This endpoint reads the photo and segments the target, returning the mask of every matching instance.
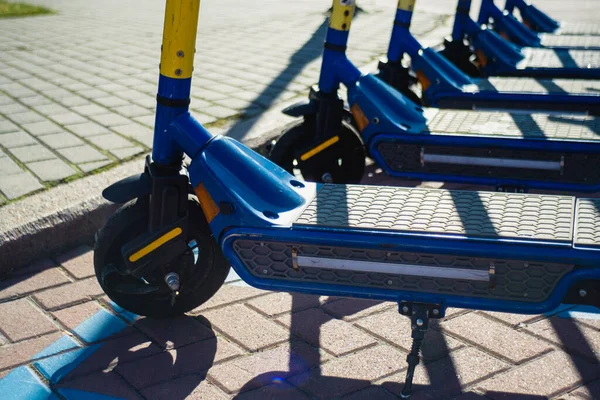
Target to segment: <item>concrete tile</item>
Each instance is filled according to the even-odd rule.
[[[230,398],[224,395],[218,388],[210,383],[201,375],[190,375],[185,377],[180,378],[150,387],[141,391],[141,392],[147,399],[152,400],[188,399],[189,400],[225,400]]]
[[[116,149],[111,150],[111,154],[112,154],[119,159],[122,160],[126,159],[135,155],[141,154],[141,153],[145,152],[145,149],[141,147],[137,146],[133,147],[131,147]]]
[[[207,107],[202,110],[205,114],[211,115],[218,118],[228,118],[233,116],[239,113],[239,112],[240,111],[221,106],[210,106],[212,107]]]
[[[322,365],[320,370],[314,369],[306,373],[292,377],[288,381],[295,386],[319,399],[329,399],[345,395],[369,386],[372,381],[398,372],[406,366],[405,355],[397,350],[387,345],[381,345],[360,351],[349,356],[332,360]]]
[[[77,173],[78,172],[62,161],[56,158],[57,159],[29,163],[25,165],[43,181],[56,181],[64,179]]]
[[[72,96],[66,97],[56,100],[59,102],[63,105],[69,107],[80,106],[90,104],[88,100],[80,96],[74,95]]]
[[[578,399],[591,400],[598,399],[600,396],[600,380],[595,380],[597,381],[592,382],[580,387],[571,393],[574,397]]]
[[[50,147],[54,149],[61,149],[63,148],[79,146],[85,144],[81,140],[74,135],[70,133],[66,132],[52,134],[41,136],[38,138]]]
[[[20,125],[42,121],[44,120],[44,117],[39,114],[32,111],[25,111],[27,112],[7,114],[7,116],[14,122]]]
[[[12,122],[7,119],[0,119],[0,134],[10,133],[13,132],[17,132],[20,130],[18,126]]]
[[[97,396],[103,395],[107,398],[122,398],[134,400],[139,399],[143,399],[119,376],[113,372],[105,373],[102,372],[86,376],[74,380],[70,380],[56,385],[56,390],[63,396],[68,399],[75,398],[84,398],[88,393],[93,393]]]
[[[323,310],[332,315],[340,319],[347,321],[352,321],[376,312],[391,308],[397,308],[397,304],[370,300],[346,298],[338,299],[334,298],[330,298],[328,303],[323,306]]]
[[[296,335],[316,347],[321,347],[335,355],[340,356],[375,344],[376,340],[371,336],[355,328],[347,322],[333,318],[319,309],[310,309],[277,318],[277,319],[289,328],[292,334]]]
[[[65,126],[65,128],[73,132],[79,136],[84,137],[93,137],[91,136],[106,134],[110,132],[107,128],[93,122],[89,122],[81,124],[69,125]]]
[[[569,352],[574,352],[590,360],[600,360],[600,330],[588,326],[577,322],[576,320],[557,317],[553,317],[529,325],[526,331],[542,337],[565,349]]]
[[[327,297],[312,295],[308,295],[296,293],[292,294],[281,292],[277,292],[248,301],[247,304],[253,308],[269,316],[272,316],[293,311],[296,312],[304,310],[308,308],[316,307],[320,306]]]
[[[471,313],[454,318],[449,321],[442,323],[443,331],[447,331],[459,337],[464,341],[469,342],[486,349],[489,351],[502,356],[515,363],[520,363],[524,361],[535,357],[552,349],[544,342],[534,337],[507,327],[497,322],[491,321],[480,315],[475,313]]]
[[[217,383],[229,393],[235,393],[242,389],[249,390],[283,380],[290,376],[306,371],[319,363],[319,354],[317,350],[302,342],[293,342],[292,344],[286,343],[271,349],[259,352],[218,365],[213,366],[208,373],[208,377]]]
[[[147,109],[134,104],[130,104],[125,101],[125,105],[120,106],[116,107],[112,106],[114,111],[127,117],[137,117],[151,114],[151,112]]]
[[[35,294],[34,297],[38,303],[47,310],[51,310],[91,300],[92,299],[101,296],[103,293],[95,278],[91,278],[79,281],[74,283],[43,291]]]
[[[122,136],[112,133],[108,134],[100,135],[90,137],[88,140],[100,148],[108,150],[119,149],[128,147],[132,147],[133,143],[125,139]]]
[[[512,369],[508,372],[491,378],[477,385],[477,389],[492,399],[505,399],[505,393],[511,393],[516,396],[534,395],[552,397],[557,394],[577,385],[584,380],[590,380],[600,375],[600,369],[595,366],[576,356],[570,356],[560,351],[555,351],[520,367]]]
[[[80,164],[78,164],[78,168],[79,168],[84,172],[86,173],[94,171],[98,169],[106,166],[112,163],[113,162],[107,159],[104,161],[100,161],[88,163]]]
[[[88,122],[88,120],[76,113],[72,112],[68,112],[66,113],[56,114],[50,115],[50,118],[61,125],[67,125],[83,123]]]
[[[153,115],[149,115],[145,116],[139,117],[134,117],[133,119],[138,122],[149,127],[153,127],[155,122],[155,116]]]
[[[124,365],[141,360],[148,360],[148,358],[162,353],[161,349],[150,341],[146,336],[140,333],[131,327],[126,328],[113,338],[103,341],[98,345],[97,350],[90,354],[70,372],[62,378],[63,382],[94,373],[111,371],[120,365]],[[145,364],[140,362],[140,365],[152,368],[153,364],[146,362]]]
[[[69,282],[66,276],[57,268],[51,266],[46,269],[28,274],[17,276],[0,282],[0,299],[9,299],[15,297],[19,297],[40,290],[60,285]]]
[[[131,123],[130,120],[118,114],[114,113],[107,113],[98,115],[90,116],[90,118],[102,125],[108,127],[112,127],[124,125]]]
[[[380,386],[369,386],[369,387],[347,395],[342,397],[341,400],[360,400],[364,399],[377,400],[396,400],[399,398],[397,396],[391,393]]]
[[[203,313],[203,315],[212,325],[215,328],[234,340],[239,344],[251,351],[256,351],[285,341],[289,339],[289,333],[285,330],[273,322],[266,319],[258,313],[241,304],[235,304],[226,307]],[[242,319],[245,324],[238,324]]]
[[[58,327],[39,309],[26,299],[21,299],[10,302],[0,304],[0,326],[3,334],[13,342],[32,338],[38,336],[57,331]]]
[[[509,364],[486,354],[474,348],[464,348],[451,353],[450,356],[425,365],[420,364],[415,371],[413,390],[415,394],[423,397],[427,396],[434,399],[449,398],[460,394],[462,390],[476,382],[510,368]],[[405,373],[401,373],[390,378],[386,379],[382,386],[394,393],[400,395],[405,379]]]
[[[129,104],[128,102],[118,97],[114,96],[107,96],[109,97],[96,98],[94,101],[105,107],[112,108],[121,106],[125,106]]]
[[[206,326],[193,318],[188,316],[182,316],[167,320],[157,320],[146,318],[137,320],[135,323],[136,328],[143,332],[149,337],[158,345],[164,348],[169,349],[185,346],[198,341],[205,340],[214,336],[214,332]]]
[[[25,163],[37,161],[48,160],[52,159],[56,157],[52,152],[42,145],[34,144],[35,145],[13,148],[10,151],[20,162]]]
[[[57,257],[56,258],[56,262],[61,265],[72,275],[76,278],[81,279],[95,275],[93,263],[93,249],[86,245],[82,245],[68,251]]]
[[[147,127],[136,123],[120,126],[111,127],[115,132],[119,133],[124,136],[132,139],[140,143],[148,148],[152,148],[153,144],[153,131]]]
[[[28,134],[22,131],[18,131],[20,132],[16,132],[0,134],[0,145],[8,149],[11,149],[15,147],[20,147],[38,143],[35,139]]]
[[[57,103],[53,102],[52,103],[31,107],[33,108],[41,114],[45,115],[60,114],[67,113],[70,111],[65,107]]]
[[[23,173],[2,178],[0,181],[0,191],[9,199],[14,199],[44,188],[29,172],[23,172]]]
[[[214,364],[240,356],[240,350],[222,338],[214,337],[180,348],[165,352],[127,364],[120,364],[116,369],[128,382],[138,389],[141,389],[169,381],[181,376],[200,374],[204,375]]]
[[[63,149],[59,149],[58,152],[65,158],[70,162],[74,164],[79,164],[105,160],[107,159],[107,157],[92,147],[86,144],[81,146],[71,147]]]
[[[242,392],[234,397],[238,400],[275,400],[279,399],[294,400],[309,400],[310,397],[288,384],[282,381],[276,381],[275,383],[252,390]]]
[[[519,314],[515,314],[496,312],[481,312],[481,314],[485,314],[502,321],[510,325],[515,326],[522,324],[526,324],[529,320],[530,321],[540,318],[540,315]]]
[[[355,324],[378,337],[400,347],[406,352],[410,351],[412,344],[410,320],[406,317],[401,315],[393,308],[382,313],[378,313],[356,321]],[[424,360],[429,361],[438,359],[444,357],[451,351],[458,348],[462,345],[459,341],[442,333],[435,329],[430,328],[426,334],[422,346],[422,356]]]
[[[8,157],[2,157],[4,158],[0,158],[0,176],[8,176],[22,173],[23,171],[17,164]]]
[[[252,298],[270,293],[266,291],[261,290],[250,287],[243,287],[228,285],[223,285],[214,296],[201,306],[191,311],[190,314],[195,315],[202,313],[206,310],[234,303],[243,300]]]
[[[52,122],[48,120],[43,120],[45,121],[36,122],[22,125],[23,129],[35,136],[48,135],[46,134],[58,133],[63,131],[61,127]]]
[[[62,332],[55,332],[38,337],[37,337],[14,344],[0,347],[0,370],[8,368],[13,368],[19,365],[24,364],[36,359],[35,355],[42,350],[50,345],[62,336]]]

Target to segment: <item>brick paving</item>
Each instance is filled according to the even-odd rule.
[[[90,247],[82,246],[51,259],[41,261],[0,282],[0,391],[4,380],[25,377],[42,388],[66,399],[93,393],[128,399],[364,399],[397,399],[402,388],[410,331],[408,318],[399,315],[395,304],[343,298],[269,292],[248,287],[234,274],[211,301],[183,317],[160,322],[132,315],[115,306],[102,294],[93,278],[92,253]],[[450,309],[444,321],[433,323],[423,349],[424,364],[416,369],[414,399],[595,399],[600,397],[600,321],[597,314],[564,308],[550,315],[519,315]]]
[[[164,5],[164,0],[125,0],[117,2],[91,2],[83,0],[37,0],[58,12],[54,15],[2,20],[0,27],[0,205],[64,182],[71,181],[103,168],[110,167],[151,150]],[[218,134],[225,132],[239,120],[247,119],[292,98],[306,96],[308,87],[318,80],[327,5],[323,0],[305,0],[292,3],[274,0],[219,0],[202,4],[191,107],[196,117]],[[356,17],[350,39],[348,55],[360,68],[386,52],[396,0],[362,0],[361,5],[367,12]],[[431,30],[453,10],[448,4],[437,15],[424,11],[415,14],[414,31],[419,36]]]

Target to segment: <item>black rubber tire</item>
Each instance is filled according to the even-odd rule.
[[[115,213],[98,233],[94,253],[94,263],[96,276],[104,292],[119,306],[133,313],[154,318],[168,318],[183,314],[199,306],[211,298],[223,284],[230,270],[230,265],[224,257],[210,230],[201,208],[195,198],[190,197],[188,205],[189,214],[188,243],[196,242],[199,250],[197,259],[194,263],[194,255],[190,260],[193,266],[191,271],[180,271],[181,287],[175,303],[171,307],[170,292],[163,280],[164,272],[157,268],[153,280],[156,284],[165,286],[161,292],[133,295],[112,290],[109,282],[103,282],[103,269],[110,264],[117,265],[122,262],[121,248],[124,244],[147,231],[148,217],[147,201],[135,200],[126,204]],[[134,277],[115,274],[111,274],[112,279],[118,279],[124,282],[141,282]]]
[[[340,140],[337,144],[333,145],[331,149],[340,153],[328,160],[329,164],[321,166],[316,170],[299,169],[303,180],[317,182],[322,182],[323,173],[328,172],[332,175],[333,183],[344,184],[359,183],[363,176],[365,169],[365,151],[363,142],[354,127],[347,121],[343,119],[341,128],[338,133]],[[269,159],[293,175],[295,169],[299,168],[294,165],[295,157],[294,153],[296,148],[302,147],[314,137],[314,132],[308,129],[304,119],[300,119],[279,137],[271,149]]]

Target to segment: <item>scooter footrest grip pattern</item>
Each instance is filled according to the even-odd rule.
[[[525,51],[526,57],[525,68],[552,68],[556,69],[565,68],[575,68],[584,69],[593,68],[595,69],[600,68],[600,51],[588,50],[558,50],[534,48],[527,48]]]
[[[579,22],[570,22],[568,23],[563,23],[558,31],[559,34],[564,35],[568,34],[575,35],[593,35],[597,36],[600,35],[600,24],[593,23]]]
[[[541,45],[549,47],[600,47],[600,36],[582,35],[584,36],[576,35],[563,35],[547,34],[543,34],[541,40]]]
[[[600,248],[600,199],[578,199],[576,209],[574,242],[575,246],[584,247]]]
[[[512,260],[392,251],[279,242],[265,242],[240,238],[234,241],[233,249],[249,272],[258,277],[273,279],[317,284],[357,286],[370,288],[421,292],[507,300],[516,300],[530,302],[539,302],[548,298],[557,284],[564,275],[573,269],[572,265],[553,263],[541,263]],[[386,273],[327,268],[328,259],[383,264],[421,266],[420,270],[427,272],[427,268],[471,270],[484,275],[493,270],[493,281],[477,281],[465,279],[418,276],[392,272]],[[298,256],[317,258],[323,261],[323,267],[294,266],[292,251]]]
[[[557,94],[581,94],[598,96],[600,102],[600,81],[585,80],[549,79],[519,78],[501,77],[492,77],[488,79],[474,79],[480,91],[484,91],[524,93]]]
[[[600,118],[591,116],[572,114],[558,114],[550,115],[546,113],[528,114],[513,112],[466,111],[460,110],[439,110],[432,116],[427,125],[429,132],[422,132],[426,135],[430,132],[448,135],[479,135],[487,137],[513,137],[531,140],[533,139],[546,141],[552,139],[595,142],[600,144]]]
[[[398,187],[326,184],[320,188],[315,198],[303,212],[294,224],[314,227],[373,230],[460,236],[464,236],[474,239],[519,239],[542,242],[571,242],[572,238],[575,198],[564,196],[458,191]]]

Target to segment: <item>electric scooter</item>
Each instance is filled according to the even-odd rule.
[[[506,10],[501,10],[494,4],[494,0],[482,0],[477,23],[491,27],[503,37],[519,46],[538,48],[567,49],[577,49],[600,50],[600,36],[586,35],[560,35],[545,33],[538,33],[531,29]]]
[[[569,80],[563,79],[542,79],[507,77],[491,77],[487,79],[473,77],[462,71],[445,57],[432,48],[424,48],[411,34],[409,30],[413,12],[399,10],[396,15],[386,61],[380,63],[380,77],[396,89],[405,92],[410,80],[400,78],[406,74],[402,61],[403,55],[407,54],[411,61],[410,67],[416,73],[416,77],[422,88],[421,100],[425,105],[442,108],[465,109],[508,109],[585,112],[595,115],[600,115],[600,81]],[[479,75],[479,71],[468,58],[471,53],[470,47],[461,42],[462,36],[456,28],[453,32],[453,39],[445,44],[446,49],[453,47],[447,54],[458,54],[457,59],[463,61],[462,70],[472,68],[471,75]],[[470,5],[470,1],[461,1],[460,4]],[[486,60],[481,56],[480,62]]]
[[[506,0],[505,4],[505,8],[509,13],[513,14],[515,9],[518,9],[523,23],[534,31],[545,33],[552,33],[558,35],[591,35],[600,36],[600,24],[586,23],[582,23],[560,22],[555,20],[530,3],[524,0]]]
[[[125,203],[97,234],[94,258],[96,276],[103,290],[116,304],[133,313],[154,317],[168,317],[189,311],[208,300],[221,286],[231,265],[245,282],[262,289],[375,299],[398,302],[400,312],[411,319],[413,343],[402,396],[409,397],[421,344],[431,319],[443,318],[447,306],[522,313],[541,313],[553,310],[562,303],[598,305],[600,236],[593,223],[600,219],[600,201],[564,196],[469,192],[302,182],[289,173],[233,139],[212,135],[188,112],[200,0],[167,0],[152,155],[147,158],[144,173],[116,182],[102,193],[110,202]],[[326,46],[338,48],[346,39],[354,4],[353,0],[334,0]],[[190,166],[182,166],[184,152],[192,159]]]
[[[487,111],[443,110],[418,106],[373,75],[360,75],[345,55],[345,38],[332,45],[329,36],[325,47],[319,85],[311,90],[307,101],[296,104],[283,111],[289,115],[303,118],[283,133],[273,145],[268,158],[291,173],[300,173],[306,180],[334,183],[358,183],[362,177],[365,165],[362,145],[387,174],[400,178],[492,185],[499,191],[526,191],[533,188],[566,191],[600,191],[600,118],[580,115]],[[415,1],[401,0],[398,7],[395,28],[410,21]],[[396,74],[392,81],[407,80],[408,70],[391,61],[381,73],[383,79],[390,78],[392,71]],[[337,93],[341,81],[348,89],[348,110]],[[389,55],[392,60],[400,60],[396,46],[391,46]]]
[[[485,26],[481,26],[470,17],[471,0],[459,0],[452,33],[452,41],[457,44],[445,42],[445,48],[441,53],[459,67],[470,62],[471,54],[469,46],[477,57],[480,71],[483,76],[509,76],[576,79],[600,79],[600,51],[590,50],[546,49],[517,46],[503,38],[497,33]],[[465,37],[468,41],[470,46],[464,44]]]

